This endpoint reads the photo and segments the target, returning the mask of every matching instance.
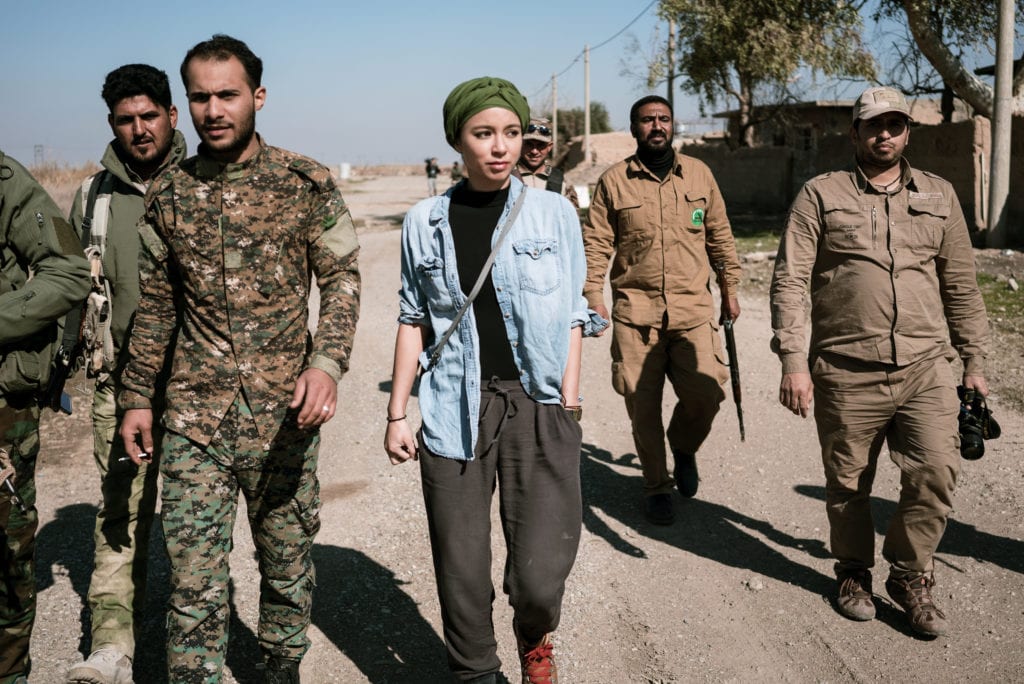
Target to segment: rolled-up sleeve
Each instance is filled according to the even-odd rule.
[[[413,325],[425,325],[427,316],[427,302],[416,269],[414,241],[419,238],[418,234],[422,227],[417,224],[423,217],[417,217],[411,210],[404,219],[401,240],[401,286],[399,292],[399,313],[398,322]]]

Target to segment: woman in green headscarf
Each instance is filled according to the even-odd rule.
[[[494,592],[490,577],[490,509],[494,488],[499,490],[502,527],[508,548],[503,585],[514,612],[514,627],[524,682],[557,682],[551,635],[558,624],[565,581],[575,559],[581,527],[579,456],[581,443],[579,379],[582,338],[608,324],[588,310],[582,294],[585,264],[577,214],[571,204],[557,193],[527,188],[513,174],[530,114],[527,102],[514,85],[502,79],[485,77],[459,84],[448,97],[443,108],[445,139],[461,155],[467,177],[440,196],[422,201],[409,212],[403,225],[400,312],[385,448],[393,464],[419,459],[449,665],[457,681],[496,682],[501,670],[490,613]],[[405,412],[419,364],[424,367],[418,394],[422,425],[415,438]],[[457,316],[479,279],[481,288],[462,318]]]

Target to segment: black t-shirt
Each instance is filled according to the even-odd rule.
[[[459,280],[464,293],[468,295],[476,281],[491,251],[491,239],[508,197],[509,188],[491,192],[475,192],[465,184],[456,187],[451,197],[449,220],[453,236]],[[487,277],[472,305],[480,344],[480,359],[481,379],[485,382],[494,376],[502,380],[516,380],[519,376],[512,354],[505,325],[491,278]]]

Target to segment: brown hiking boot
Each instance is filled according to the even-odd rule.
[[[532,645],[524,642],[519,633],[518,627],[514,620],[513,624],[522,671],[522,684],[558,684],[557,666],[553,657],[553,646],[550,633],[543,636],[539,641]]]
[[[837,607],[839,612],[847,618],[858,621],[866,621],[874,619],[876,611],[872,596],[872,579],[870,571],[865,569],[839,571],[837,579],[838,583]]]
[[[912,628],[918,633],[929,636],[941,636],[947,633],[948,623],[945,615],[934,603],[931,593],[931,588],[936,583],[930,573],[901,578],[889,577],[885,584],[887,592],[892,599],[905,610]]]

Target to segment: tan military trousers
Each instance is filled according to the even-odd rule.
[[[92,616],[92,651],[111,646],[129,657],[134,657],[136,624],[135,618],[140,617],[146,594],[149,542],[158,492],[159,447],[163,432],[158,424],[154,424],[154,442],[157,446],[152,463],[139,465],[120,460],[127,455],[117,430],[120,417],[116,409],[116,384],[112,379],[97,384],[94,392],[92,414],[95,461],[101,477],[102,501],[97,516],[94,535],[95,546],[94,567],[89,587],[88,600]]]
[[[901,368],[873,363],[866,363],[835,355],[822,355],[813,361],[814,408],[826,479],[826,505],[830,526],[831,549],[838,569],[871,568],[874,564],[874,527],[869,499],[882,444],[888,444],[891,459],[901,470],[901,490],[896,510],[890,521],[882,552],[895,575],[927,573],[933,570],[933,555],[943,535],[959,468],[957,417],[959,403],[949,362],[940,357],[919,361]]]
[[[665,444],[666,435],[673,451],[695,455],[709,433],[714,419],[725,396],[723,385],[729,378],[718,331],[710,322],[687,330],[630,325],[615,321],[611,348],[613,389],[624,397],[644,480],[644,495],[650,495],[671,491],[675,484],[669,474]],[[666,434],[662,417],[663,390],[666,378],[670,380],[678,401],[675,407]]]

